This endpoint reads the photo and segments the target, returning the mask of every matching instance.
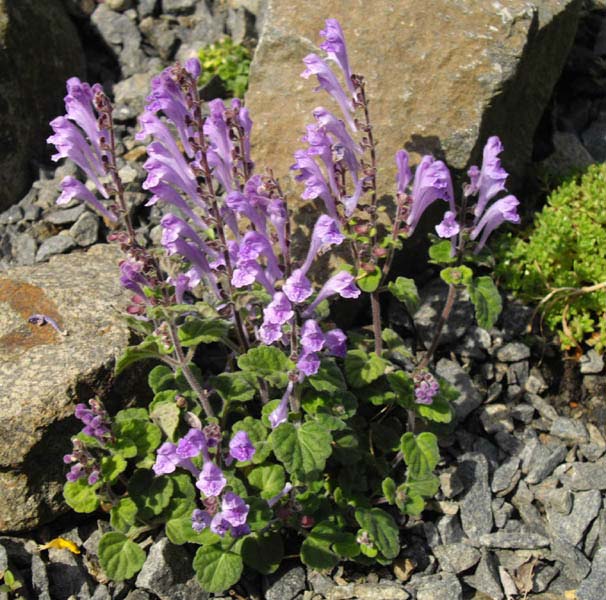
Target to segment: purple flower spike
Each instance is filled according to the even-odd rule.
[[[439,393],[439,383],[431,374],[427,372],[415,373],[413,377],[414,384],[415,402],[419,404],[425,404],[427,405],[432,404],[434,397]]]
[[[351,79],[351,75],[346,45],[343,32],[339,22],[335,19],[327,19],[325,22],[325,29],[320,31],[320,35],[325,38],[326,41],[319,45],[327,54],[328,58],[336,62],[342,70],[348,88],[353,96],[355,90]]]
[[[325,340],[327,349],[330,354],[337,357],[344,358],[347,351],[347,337],[341,329],[334,329],[325,333]]]
[[[223,489],[227,483],[227,481],[221,469],[215,465],[212,461],[206,461],[196,483],[196,487],[202,491],[205,495],[210,497],[215,496],[219,496]]]
[[[501,162],[498,156],[504,150],[500,140],[497,136],[493,136],[488,139],[483,152],[483,158],[482,167],[476,185],[479,192],[478,201],[474,211],[476,223],[483,213],[489,201],[495,197],[500,191],[504,190],[508,174],[501,166]],[[474,177],[470,175],[472,179],[472,187],[474,184]]]
[[[325,346],[325,336],[317,322],[312,319],[308,319],[304,323],[301,329],[301,344],[303,353],[307,354],[320,351]]]
[[[281,424],[287,422],[288,418],[288,403],[294,384],[294,383],[290,380],[284,394],[278,406],[270,414],[268,418],[272,429],[277,428]]]
[[[474,253],[479,253],[484,246],[491,233],[505,221],[513,223],[520,223],[520,218],[517,212],[517,207],[520,203],[514,195],[508,195],[492,204],[484,214],[479,222],[471,232],[470,239],[475,240],[482,232],[482,235]]]
[[[204,433],[198,429],[191,428],[189,431],[177,444],[176,453],[179,458],[184,459],[197,457],[203,454],[206,460],[208,460],[207,443]]]
[[[158,448],[156,460],[152,468],[156,475],[161,475],[173,473],[179,465],[181,459],[176,452],[177,447],[170,442],[165,442]]]
[[[245,431],[238,431],[231,440],[229,444],[229,455],[236,460],[244,462],[252,459],[256,451],[256,450],[250,439]]]
[[[355,277],[346,271],[341,271],[329,279],[320,290],[316,298],[304,313],[304,316],[311,315],[320,302],[336,294],[344,298],[356,298],[360,295],[361,291],[355,284]]]
[[[306,79],[315,74],[319,84],[315,91],[322,89],[329,93],[338,104],[349,127],[353,131],[357,131],[354,121],[352,117],[353,105],[341,86],[336,77],[326,62],[317,55],[313,53],[302,59],[307,68],[300,75]]]
[[[117,215],[107,209],[83,183],[71,176],[66,176],[61,183],[62,192],[56,202],[60,205],[69,203],[74,198],[83,201],[100,214],[111,222],[116,222],[118,219]]]
[[[192,527],[195,531],[199,533],[206,528],[210,526],[212,518],[208,512],[200,509],[195,509],[192,513]]]
[[[294,303],[303,303],[312,293],[312,288],[311,283],[302,270],[303,269],[295,269],[290,276],[284,283],[283,290],[289,300]]]
[[[297,367],[300,372],[307,376],[315,375],[318,371],[320,367],[320,359],[316,353],[308,353],[302,355],[299,359],[297,363]]]
[[[412,174],[409,165],[409,154],[404,150],[399,150],[395,156],[397,168],[397,174],[396,178],[397,186],[397,192],[400,194],[406,194],[406,189],[412,179]]]
[[[249,505],[246,504],[242,498],[232,492],[227,492],[222,499],[221,512],[224,519],[227,520],[232,527],[240,526],[245,524],[249,511]]]
[[[313,156],[304,150],[297,150],[294,155],[296,163],[291,166],[291,170],[299,170],[300,172],[294,180],[303,182],[305,186],[305,190],[300,197],[305,200],[312,200],[318,198],[323,200],[327,213],[333,218],[338,218],[334,200],[324,175],[320,167],[316,162]]]
[[[286,295],[282,292],[276,292],[272,300],[264,310],[264,323],[282,325],[289,321],[294,315],[291,304]]]
[[[343,150],[343,160],[356,181],[360,166],[356,156],[362,154],[362,150],[360,146],[354,142],[343,122],[326,109],[322,107],[318,107],[313,110],[313,115],[317,123],[321,127],[328,133],[334,136],[342,146]]]
[[[451,238],[459,233],[460,227],[456,220],[456,216],[452,211],[447,211],[444,215],[442,222],[435,227],[436,231],[441,238]]]
[[[451,212],[455,212],[454,201],[454,196],[451,177],[448,169],[442,161],[436,160],[431,156],[424,156],[417,168],[415,174],[412,195],[412,208],[406,223],[410,226],[410,235],[414,231],[426,209],[436,200],[440,199],[449,202]]]

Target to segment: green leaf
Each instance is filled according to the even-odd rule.
[[[447,284],[458,285],[462,284],[467,285],[471,282],[473,275],[473,271],[468,267],[464,265],[459,265],[461,266],[445,268],[440,272],[440,276]]]
[[[116,454],[102,457],[100,465],[101,467],[101,474],[105,482],[112,483],[117,479],[120,474],[126,470],[127,466],[127,461],[119,454]]]
[[[133,577],[142,567],[145,561],[146,555],[139,545],[127,538],[124,534],[117,532],[110,532],[103,535],[99,541],[98,552],[100,563],[107,576],[114,581],[121,581]]]
[[[356,388],[360,388],[373,382],[384,374],[387,363],[373,352],[369,354],[360,349],[349,350],[345,359],[345,373],[347,380],[352,387]]]
[[[423,479],[433,471],[440,459],[437,438],[432,432],[422,432],[416,438],[412,432],[406,432],[401,439],[401,448],[407,468],[408,477],[411,479]]]
[[[389,504],[393,505],[395,502],[396,486],[395,481],[390,477],[388,477],[383,480],[382,485],[382,492],[385,498]]]
[[[126,459],[130,458],[134,458],[137,454],[138,450],[137,445],[129,438],[123,438],[121,439],[117,439],[112,446],[112,450],[117,454],[121,456]]]
[[[412,353],[409,347],[405,345],[404,340],[396,332],[386,327],[382,332],[381,338],[385,343],[387,350],[396,358],[401,361],[407,358],[412,358]]]
[[[116,414],[114,418],[114,422],[119,423],[127,422],[133,420],[148,421],[148,411],[144,408],[128,408],[120,411]]]
[[[367,509],[365,508],[358,508],[355,512],[355,518],[361,528],[367,532],[371,540],[379,551],[388,559],[392,559],[396,558],[400,550],[399,535],[399,528],[390,514],[378,508]]]
[[[455,262],[456,258],[451,256],[451,250],[452,246],[450,240],[443,240],[431,245],[429,249],[430,262],[437,264],[449,264]]]
[[[283,463],[287,471],[302,480],[319,477],[324,468],[327,459],[332,453],[332,437],[326,429],[316,422],[310,421],[297,428],[291,423],[283,423],[273,430],[269,437],[274,453],[279,461]]]
[[[162,518],[171,519],[178,518],[184,516],[191,517],[191,513],[196,507],[196,503],[195,499],[197,495],[196,489],[194,487],[190,473],[179,472],[166,475],[173,483],[173,491],[172,496],[168,505],[161,515]]]
[[[227,338],[231,327],[230,322],[222,319],[200,319],[189,317],[185,323],[178,328],[178,337],[180,342],[183,347],[187,347],[196,346],[200,344],[207,344],[221,341]]]
[[[175,383],[174,380],[174,373],[167,365],[158,365],[151,370],[148,376],[148,385],[156,395],[159,392],[164,391],[173,387]]]
[[[121,357],[116,361],[115,370],[115,374],[119,374],[127,367],[136,362],[147,359],[159,359],[164,353],[160,351],[156,340],[154,336],[149,336],[137,346],[130,346],[125,349]]]
[[[405,371],[401,370],[386,374],[390,386],[397,396],[397,403],[405,408],[411,408],[414,404],[414,384],[411,375]]]
[[[343,530],[343,526],[332,521],[326,520],[315,525],[301,546],[301,559],[309,567],[320,570],[330,569],[338,563],[339,557],[354,558],[360,553],[360,547],[354,535]]]
[[[439,488],[439,480],[437,476],[433,475],[429,475],[425,478],[408,481],[397,488],[396,495],[396,502],[399,509],[404,513],[414,516],[419,516],[425,508],[425,499],[435,496]]]
[[[339,561],[339,557],[330,549],[330,545],[325,544],[315,538],[308,536],[301,545],[300,552],[300,557],[303,563],[312,569],[320,571],[330,570],[336,566]]]
[[[152,471],[145,469],[137,469],[129,481],[128,490],[130,496],[137,506],[142,518],[145,519],[151,519],[155,516],[160,515],[170,502],[174,489],[174,485],[173,480],[165,476],[156,477]]]
[[[218,547],[214,546],[203,546],[198,549],[193,560],[193,567],[197,578],[203,590],[208,593],[221,593],[237,583],[242,575],[243,567],[242,557],[230,551],[225,551]]]
[[[409,314],[412,315],[416,312],[420,304],[420,300],[417,288],[414,280],[406,277],[397,277],[397,279],[388,284],[388,290],[395,296],[397,300],[404,304]]]
[[[269,575],[277,570],[284,555],[284,550],[282,537],[278,532],[259,532],[246,537],[242,545],[242,558],[245,564],[264,575]]]
[[[204,544],[208,542],[208,533],[214,536],[217,543],[220,538],[208,530],[204,530],[198,534],[192,527],[192,520],[191,515],[171,519],[166,522],[165,527],[165,531],[167,536],[171,542],[176,545],[182,545],[186,543]]]
[[[138,510],[137,506],[130,497],[124,497],[110,510],[110,523],[112,528],[126,535],[135,524]]]
[[[320,392],[327,392],[331,393],[344,391],[346,388],[345,380],[341,371],[334,359],[323,359],[318,373],[307,378],[308,383],[316,390]]]
[[[376,291],[380,284],[382,277],[382,273],[380,267],[375,267],[373,271],[369,272],[361,269],[358,273],[356,279],[357,286],[364,292],[371,293]]]
[[[175,434],[179,424],[181,411],[174,402],[160,402],[155,405],[151,412],[150,416],[152,420],[164,433],[170,441],[175,441]]]
[[[254,469],[248,474],[248,482],[255,488],[260,490],[260,494],[263,499],[268,500],[281,492],[285,485],[285,473],[283,467],[279,465],[271,465],[269,466],[261,466]]]
[[[64,483],[63,494],[67,504],[77,512],[82,513],[90,513],[95,511],[99,505],[99,499],[96,490],[100,485],[96,484],[92,486],[87,483],[86,479],[78,479],[77,481]]]
[[[143,458],[153,453],[160,444],[162,440],[162,433],[159,428],[148,420],[147,413],[145,410],[145,420],[132,418],[116,419],[113,429],[118,440],[127,439],[136,445],[137,449],[136,457]]]
[[[239,367],[242,371],[246,371],[259,378],[266,381],[271,385],[278,388],[282,388],[286,387],[288,380],[288,372],[294,368],[294,363],[281,351],[277,347],[271,346],[261,346],[250,349],[246,354],[240,356],[237,361]]]
[[[450,423],[453,418],[454,412],[448,400],[440,393],[433,398],[433,402],[429,405],[421,404],[416,404],[415,407],[419,415],[428,420],[439,423]]]
[[[247,519],[247,523],[253,532],[262,531],[266,530],[270,522],[274,517],[273,512],[266,501],[256,497],[244,497],[249,507],[249,511]]]
[[[210,379],[211,384],[225,402],[245,402],[253,399],[256,392],[254,381],[244,373],[239,372],[233,373],[223,373]]]
[[[502,300],[498,290],[490,277],[486,276],[482,276],[477,278],[467,286],[470,298],[475,308],[476,319],[479,326],[485,329],[491,329],[496,322],[502,310]]]

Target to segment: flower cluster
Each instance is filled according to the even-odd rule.
[[[193,428],[175,444],[167,441],[158,448],[153,470],[156,475],[173,473],[178,468],[186,469],[196,477],[196,487],[202,492],[205,510],[195,509],[192,515],[192,525],[195,530],[200,531],[207,526],[215,533],[222,536],[228,531],[236,538],[249,532],[246,522],[249,507],[240,497],[229,491],[223,495],[219,512],[219,499],[227,484],[227,480],[222,470],[217,464],[222,460],[227,465],[235,460],[245,462],[251,460],[255,454],[255,448],[245,431],[239,431],[231,438],[227,456],[221,457],[220,450],[221,435],[212,424],[203,430]],[[201,469],[195,464],[200,464],[200,459],[202,463]]]
[[[424,404],[428,405],[433,403],[434,398],[439,392],[439,384],[435,377],[430,372],[424,371],[426,372],[415,372],[413,375],[415,402],[419,404]]]

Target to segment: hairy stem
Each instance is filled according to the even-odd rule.
[[[453,307],[456,296],[456,286],[453,284],[449,284],[449,288],[447,298],[438,322],[430,347],[419,365],[419,369],[423,369],[427,367],[439,343],[442,331],[449,317]]]
[[[379,295],[378,290],[370,294],[372,318],[374,340],[375,344],[375,352],[379,358],[382,354],[382,337]]]

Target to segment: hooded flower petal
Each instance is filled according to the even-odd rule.
[[[283,291],[290,301],[296,304],[304,302],[312,293],[312,288],[311,283],[304,273],[301,269],[297,269],[292,272],[290,277],[286,280],[283,287]]]
[[[325,340],[327,349],[330,354],[341,358],[345,357],[347,350],[347,337],[341,329],[334,329],[325,333]]]
[[[74,198],[83,201],[100,214],[112,222],[116,222],[118,219],[117,215],[107,209],[83,183],[71,176],[66,176],[61,182],[62,193],[57,200],[57,204],[65,204]]]
[[[447,211],[444,215],[442,222],[435,227],[436,231],[440,237],[445,238],[451,238],[459,233],[460,227],[456,220],[456,216],[452,211]]]
[[[212,461],[206,461],[196,483],[196,487],[202,491],[207,496],[211,497],[220,495],[227,482],[226,478],[220,468],[215,465]]]
[[[229,444],[229,453],[232,458],[239,461],[250,461],[254,455],[256,450],[250,439],[245,431],[238,431],[231,440]]]
[[[294,384],[291,380],[289,382],[282,398],[276,409],[270,413],[268,419],[272,428],[272,430],[288,420],[288,403]]]
[[[508,174],[501,166],[501,162],[498,156],[504,150],[500,140],[497,136],[493,136],[488,139],[483,152],[483,159],[482,166],[477,183],[477,187],[479,191],[478,201],[474,210],[474,214],[477,222],[483,213],[489,201],[495,197],[500,191],[504,190]]]
[[[320,290],[316,298],[304,313],[304,316],[311,315],[320,302],[336,294],[344,298],[356,298],[360,295],[361,291],[355,284],[355,277],[346,271],[341,271],[329,279]]]
[[[397,186],[397,192],[400,194],[406,194],[406,189],[412,179],[412,174],[409,165],[409,154],[404,150],[399,150],[395,156],[397,168],[397,174],[396,178]]]
[[[317,322],[312,319],[308,319],[303,324],[301,331],[301,345],[304,354],[320,351],[324,347],[325,341],[325,337],[323,332]]]
[[[474,252],[479,253],[484,246],[491,233],[504,222],[519,223],[520,218],[517,212],[517,207],[520,203],[514,195],[509,195],[495,202],[486,210],[481,219],[471,233],[470,237],[473,241],[482,233],[480,240]]]
[[[335,19],[327,19],[325,22],[325,29],[320,31],[320,35],[326,39],[320,46],[327,54],[329,59],[333,60],[338,64],[342,71],[349,91],[353,95],[355,90],[351,79],[351,75],[346,45],[343,32],[339,22]]]

